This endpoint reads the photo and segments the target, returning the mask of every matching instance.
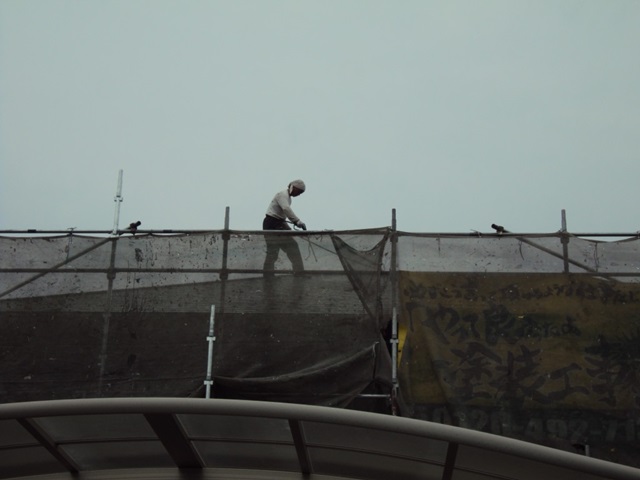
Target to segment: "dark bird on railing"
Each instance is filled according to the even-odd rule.
[[[493,223],[491,226],[498,234],[501,234],[507,232],[503,226]]]
[[[141,225],[141,221],[137,221],[129,224],[129,225],[125,230],[120,232],[120,236],[124,233],[130,233],[134,235],[137,231],[138,227]]]
[[[137,221],[129,224],[128,229],[130,231],[133,233],[135,233],[140,225],[141,225],[141,221]]]

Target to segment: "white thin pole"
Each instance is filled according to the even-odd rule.
[[[205,397],[210,399],[211,393],[211,387],[213,383],[212,378],[212,368],[213,346],[213,342],[215,341],[214,330],[215,305],[211,305],[210,319],[209,328],[209,333],[207,337],[206,337],[209,344],[208,349],[207,371],[207,375],[204,383],[206,388],[206,392]]]
[[[399,342],[398,337],[398,326],[397,311],[395,305],[392,310],[392,336],[391,340],[392,348],[392,386],[394,390],[394,395],[398,393],[396,391],[398,386],[397,378],[398,346]]]
[[[117,235],[118,231],[119,220],[120,212],[120,207],[123,200],[122,193],[123,171],[121,168],[119,171],[117,188],[116,195],[113,201],[116,203],[114,215],[114,225],[112,235]]]

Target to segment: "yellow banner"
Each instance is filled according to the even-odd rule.
[[[401,328],[405,337],[399,369],[399,378],[403,399],[410,406],[451,405],[512,410],[545,409],[568,409],[630,412],[637,416],[640,400],[640,285],[584,275],[549,274],[469,274],[400,272]]]

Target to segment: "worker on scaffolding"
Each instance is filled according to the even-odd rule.
[[[291,182],[286,189],[276,193],[269,205],[263,223],[263,230],[291,230],[288,223],[292,223],[296,227],[306,231],[306,226],[294,212],[291,207],[292,198],[301,195],[306,189],[305,183],[299,179]],[[264,274],[266,278],[274,276],[274,269],[280,250],[283,250],[291,262],[294,275],[300,275],[305,271],[299,247],[295,239],[287,235],[271,235],[265,234],[265,239],[267,246],[267,251],[264,263]]]

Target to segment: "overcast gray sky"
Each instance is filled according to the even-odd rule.
[[[391,210],[396,207],[399,230],[417,232],[449,232],[490,231],[492,221],[518,232],[551,232],[560,229],[561,209],[566,209],[570,232],[634,232],[640,229],[638,212],[640,168],[640,0],[446,0],[337,0],[317,1],[287,0],[223,1],[107,0],[103,1],[3,0],[0,4],[0,229],[112,229],[118,173],[124,171],[120,227],[139,219],[145,229],[222,229],[225,209],[229,205],[231,229],[258,230],[271,197],[297,177],[307,182],[307,192],[294,200],[293,208],[312,230],[368,228],[391,225]]]

